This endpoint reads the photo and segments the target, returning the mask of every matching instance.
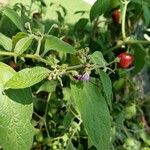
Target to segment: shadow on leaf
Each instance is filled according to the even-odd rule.
[[[32,103],[32,96],[31,91],[28,87],[28,89],[11,89],[5,90],[5,95],[9,97],[10,99],[18,103],[20,103],[24,105],[27,105]]]

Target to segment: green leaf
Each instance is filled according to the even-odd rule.
[[[143,5],[143,15],[146,27],[147,25],[147,28],[150,22],[150,11],[149,7],[146,6],[148,5]]]
[[[18,41],[23,38],[27,37],[27,33],[23,32],[19,32],[14,36],[12,37],[13,49],[14,49]]]
[[[139,0],[132,0],[130,1],[138,4],[140,5],[144,5],[143,4],[148,6],[149,8],[150,4],[150,1],[148,0],[141,0],[143,1]]]
[[[72,84],[71,87],[71,93],[76,105],[77,105],[78,108],[81,115],[81,117],[83,121],[83,123],[91,140],[93,144],[97,149],[98,150],[109,150],[110,142],[110,117],[108,108],[106,102],[99,89],[96,85],[89,82],[84,82],[82,86],[81,82],[75,85]]]
[[[24,30],[24,28],[22,20],[20,16],[12,9],[8,7],[5,7],[2,11],[4,15],[6,15],[17,27],[19,29],[22,31]]]
[[[53,50],[54,50],[66,53],[72,53],[70,54],[75,53],[75,49],[70,45],[67,43],[66,43],[58,38],[54,36],[50,35],[48,35],[46,36],[45,49],[46,51]]]
[[[131,72],[132,76],[133,76],[140,72],[143,67],[144,67],[145,63],[145,52],[143,46],[139,45],[133,45],[132,48],[134,51],[134,68]]]
[[[99,70],[99,73],[103,88],[103,91],[106,98],[108,104],[111,109],[112,106],[112,85],[111,81],[109,77],[103,70]]]
[[[30,37],[26,37],[19,40],[16,45],[14,49],[14,52],[18,55],[20,55],[28,49],[31,44],[33,40],[33,37],[29,36]]]
[[[69,101],[70,101],[71,97],[71,93],[70,88],[66,87],[62,89],[64,90],[62,92],[63,94],[63,98],[66,102],[66,100]]]
[[[10,79],[13,75],[14,73],[15,75],[15,72],[12,68],[5,64],[1,62],[0,63],[0,73],[1,71],[0,76],[0,84],[3,84]],[[8,72],[10,73],[7,73]]]
[[[44,79],[48,76],[50,71],[47,69],[43,67],[36,67],[32,68],[27,68],[22,70],[18,72],[11,78],[6,82],[5,87],[7,90],[8,88],[15,89],[20,89],[30,87],[36,84]]]
[[[1,33],[0,34],[0,44],[5,50],[10,51],[12,50],[12,40],[8,37]]]
[[[50,93],[54,92],[56,88],[58,82],[54,80],[49,80],[51,81],[47,81],[43,84],[42,84],[36,93],[38,93],[42,91],[44,91]]]
[[[85,29],[86,24],[87,26],[88,20],[87,18],[82,18],[80,19],[79,20],[75,25],[74,30],[78,32],[82,31],[83,29],[84,27]]]
[[[90,20],[92,21],[97,18],[103,14],[108,10],[106,9],[110,9],[110,0],[97,0],[93,5],[91,8],[90,13]]]
[[[32,98],[31,91],[28,89],[13,91],[14,90],[7,92],[3,92],[4,86],[4,85],[15,73],[15,71],[10,67],[5,64],[1,63],[0,64],[0,107],[0,138],[0,145],[3,149],[8,150],[13,150],[11,149],[20,150],[28,150],[31,148],[33,140],[34,131],[33,127],[30,122],[33,110]]]
[[[130,1],[141,5],[142,3],[142,1],[140,0],[132,0]]]
[[[115,9],[120,6],[120,0],[111,0],[110,3],[111,9]]]
[[[58,20],[60,23],[64,22],[64,18],[61,13],[60,11],[56,11],[56,12],[58,16]]]
[[[124,126],[125,116],[123,112],[119,113],[116,117],[115,121],[116,125],[116,128],[121,129],[123,129]]]
[[[64,127],[67,129],[69,129],[70,126],[74,118],[75,118],[73,114],[71,113],[73,112],[68,111],[64,118],[63,123]]]
[[[75,150],[77,149],[73,146],[72,142],[70,143],[69,144],[66,149],[67,150]]]
[[[91,55],[90,56],[90,61],[93,63],[102,67],[105,67],[107,63],[104,59],[104,58],[101,52],[100,51],[96,51]]]

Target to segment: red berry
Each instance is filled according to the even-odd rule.
[[[117,9],[113,11],[112,14],[112,18],[114,23],[119,24],[120,24],[121,17],[121,13],[119,9]]]
[[[118,64],[121,68],[127,68],[131,65],[132,65],[134,59],[132,55],[131,55],[126,52],[119,54],[118,57],[120,60]]]

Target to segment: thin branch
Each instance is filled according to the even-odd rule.
[[[122,27],[121,25],[122,33],[123,40],[126,40],[126,32],[124,31],[126,31],[125,27],[126,17],[127,6],[129,2],[130,1],[126,0],[122,2],[123,4],[122,17],[122,25],[121,23]]]
[[[140,40],[123,40],[125,41],[120,41],[119,44],[118,44],[115,46],[109,49],[104,51],[103,54],[104,55],[105,55],[114,50],[120,47],[124,44],[129,45],[137,44],[148,45],[150,44],[150,41],[142,40],[144,41]],[[42,62],[46,64],[47,65],[51,65],[51,63],[47,60],[38,55],[32,54],[23,54],[19,56],[17,56],[18,57],[22,58],[20,57],[34,59],[40,62]],[[16,55],[17,54],[13,52],[3,51],[5,50],[0,50],[0,56],[5,56],[16,57]],[[71,66],[67,67],[67,71],[72,70],[83,68],[86,66],[83,64],[78,64],[80,65]]]
[[[67,67],[67,71],[72,70],[83,68],[86,66],[82,64],[79,65],[71,66]]]
[[[44,122],[47,134],[48,138],[50,138],[49,130],[47,124],[47,117],[49,105],[50,97],[51,97],[51,93],[49,93],[47,100],[47,102],[45,112],[44,119],[45,121]]]
[[[76,126],[71,135],[69,138],[66,148],[66,150],[68,149],[71,142],[74,136],[78,130],[78,129],[80,126],[82,122],[80,119],[79,122]]]
[[[115,46],[109,49],[104,51],[103,54],[104,55],[108,54],[109,52],[113,51],[118,48],[119,48],[123,45],[125,44],[126,45],[130,45],[139,44],[146,45],[150,45],[150,41],[145,41],[147,40],[143,41],[145,40],[141,41],[143,40],[126,40],[128,41],[123,41],[118,44]]]
[[[48,65],[50,65],[49,61],[48,61],[45,59],[37,55],[31,54],[23,54],[19,56],[17,56],[18,57],[29,58],[34,59],[38,61],[42,62]],[[16,53],[12,52],[1,51],[0,49],[0,55],[3,56],[7,56],[16,57],[16,55]]]
[[[43,37],[40,37],[38,40],[38,44],[37,49],[35,53],[35,55],[39,56],[41,46]]]
[[[150,41],[146,41],[136,40],[131,40],[129,41],[130,40],[123,42],[128,45],[136,44],[149,45],[150,43]]]
[[[109,52],[113,51],[118,48],[122,46],[121,45],[124,43],[120,43],[122,44],[117,44],[117,45],[109,49],[104,51],[103,54],[104,55],[108,54]]]

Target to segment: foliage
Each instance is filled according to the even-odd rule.
[[[1,105],[0,112],[0,145],[2,149],[11,150],[47,149],[58,150],[81,150],[85,149],[94,150],[131,150],[148,150],[150,145],[149,124],[150,124],[149,109],[149,82],[148,74],[150,71],[150,43],[149,39],[150,15],[150,5],[149,0],[120,0],[98,0],[94,3],[89,13],[83,10],[77,12],[73,15],[81,14],[81,18],[74,24],[68,24],[65,20],[68,14],[67,10],[64,5],[59,5],[56,11],[57,17],[55,20],[49,19],[45,19],[47,8],[58,4],[52,3],[47,4],[44,0],[31,0],[31,4],[27,5],[23,5],[23,3],[16,3],[13,7],[0,2],[0,101]],[[118,64],[120,60],[118,56],[122,53],[131,53],[134,59],[134,63],[127,68],[121,68]],[[36,4],[36,11],[31,7]],[[82,16],[85,12],[89,17]],[[112,14],[117,15],[112,17]]]

